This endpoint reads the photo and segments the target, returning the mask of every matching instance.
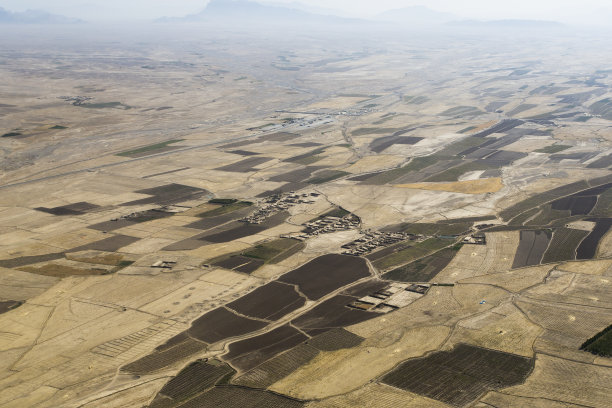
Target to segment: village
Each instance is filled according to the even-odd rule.
[[[239,220],[238,221],[252,224],[260,224],[273,215],[297,205],[302,204],[313,204],[319,195],[318,193],[308,193],[298,194],[294,192],[286,194],[279,193],[266,198],[262,205],[252,214]]]

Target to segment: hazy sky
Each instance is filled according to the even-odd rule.
[[[337,9],[354,16],[371,16],[386,10],[414,5],[423,5],[436,10],[454,13],[460,17],[486,19],[513,18],[556,20],[567,22],[586,22],[592,17],[605,22],[612,13],[612,0],[513,0],[509,1],[493,0],[319,0],[301,0],[300,3],[312,6]],[[163,16],[181,16],[199,11],[205,7],[207,0],[40,0],[0,0],[0,6],[10,10],[21,11],[29,8],[47,10],[53,12],[91,20],[98,19],[151,19]],[[297,0],[260,0],[266,3],[291,3]]]

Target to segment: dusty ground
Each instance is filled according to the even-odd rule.
[[[540,38],[532,45],[487,37],[480,42],[459,38],[403,39],[336,33],[338,42],[315,33],[274,38],[263,34],[221,33],[198,27],[98,34],[80,31],[34,36],[26,29],[0,27],[0,75],[0,269],[0,302],[17,302],[17,307],[0,314],[0,407],[118,407],[147,405],[170,378],[196,358],[220,357],[232,343],[274,330],[349,287],[339,289],[250,334],[222,341],[150,374],[136,377],[119,370],[190,327],[195,319],[242,296],[321,255],[346,251],[342,246],[368,232],[404,222],[436,222],[454,218],[497,216],[500,210],[542,192],[577,181],[610,175],[608,168],[588,165],[612,152],[608,119],[601,115],[584,122],[575,118],[610,95],[609,60],[601,55],[601,43],[578,40],[569,49],[557,39]],[[579,351],[580,344],[611,323],[612,232],[601,240],[596,259],[511,269],[521,233],[485,231],[487,245],[464,245],[432,282],[440,283],[412,304],[345,329],[363,338],[360,346],[324,352],[272,385],[271,390],[306,400],[309,408],[370,407],[445,407],[444,403],[381,384],[380,378],[403,361],[464,343],[535,359],[535,369],[522,385],[485,393],[472,406],[605,407],[610,393],[610,359]],[[470,167],[453,183],[423,183],[416,171],[414,182],[368,184],[350,178],[398,168],[414,159],[437,155],[459,142],[442,160],[459,160],[478,140],[503,144],[498,150],[529,154],[488,174],[480,166]],[[248,273],[208,265],[212,259],[250,251],[259,244],[302,231],[306,223],[338,207],[359,216],[361,227],[307,238],[304,249]],[[287,209],[288,219],[215,244],[204,240],[207,233],[248,225],[237,220],[260,207],[279,190],[319,197]],[[252,201],[252,208],[239,216],[207,217],[205,213],[222,207],[208,202],[212,197]],[[415,144],[392,144],[376,155],[370,148],[372,141],[396,135],[424,138]],[[511,130],[469,139],[512,117],[527,121]],[[558,155],[534,151],[560,144],[572,146]],[[594,224],[583,219],[570,227],[591,231]],[[60,97],[93,97],[79,105]]]
[[[396,187],[412,189],[416,189],[438,191],[444,191],[468,194],[477,194],[494,193],[499,191],[503,188],[503,184],[501,178],[489,178],[491,179],[470,180],[454,182],[455,183],[420,183],[396,185]]]

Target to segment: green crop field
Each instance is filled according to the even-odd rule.
[[[381,259],[375,261],[374,265],[381,270],[385,270],[395,266],[405,264],[448,246],[455,241],[444,239],[432,238],[425,241],[418,243],[413,246],[391,254]]]
[[[249,207],[253,205],[253,203],[244,201],[237,201],[232,203],[224,205],[218,208],[213,209],[200,214],[197,216],[204,218],[213,217],[233,212],[243,208]]]
[[[580,349],[591,353],[597,355],[607,357],[612,357],[612,325],[611,325],[587,341],[582,345]]]
[[[301,242],[296,240],[283,238],[255,246],[254,248],[242,253],[243,256],[260,259],[267,263],[277,263],[302,250],[305,245]]]
[[[568,149],[572,147],[573,146],[565,145],[552,145],[546,147],[535,150],[535,152],[542,153],[554,154]]]

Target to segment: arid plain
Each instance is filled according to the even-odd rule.
[[[155,28],[97,33],[77,27],[70,31],[12,32],[0,37],[0,380],[0,407],[426,407],[607,407],[612,389],[612,359],[591,346],[611,333],[594,338],[612,323],[612,62],[601,39],[578,36],[451,34],[335,32],[246,33],[161,25]]]

